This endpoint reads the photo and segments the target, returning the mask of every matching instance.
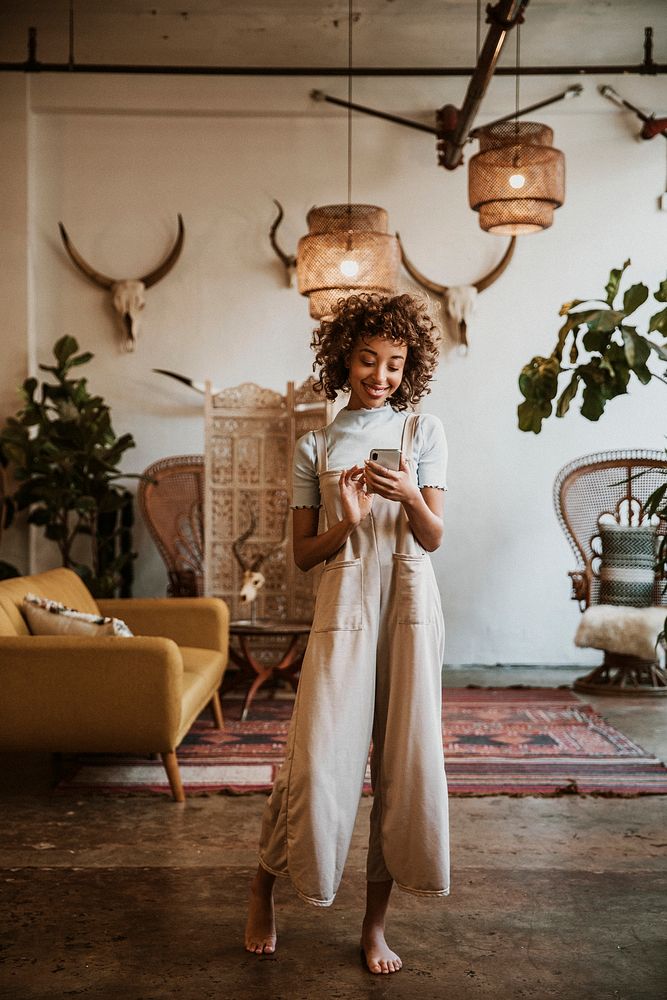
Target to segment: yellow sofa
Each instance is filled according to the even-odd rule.
[[[218,690],[228,659],[229,613],[224,601],[212,598],[117,599],[96,601],[80,578],[69,569],[58,569],[34,575],[0,581],[0,751],[102,752],[161,753],[175,801],[185,801],[176,753],[176,749],[203,708],[210,703],[216,728],[224,728]],[[31,636],[20,611],[23,598],[29,592],[60,602],[79,611],[122,618],[133,632],[135,637]]]

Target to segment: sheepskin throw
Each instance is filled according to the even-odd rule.
[[[663,627],[667,613],[667,608],[657,606],[645,608],[626,607],[600,604],[588,608],[583,614],[574,640],[577,647],[590,647],[618,654],[630,655],[652,661],[656,659],[656,640]]]

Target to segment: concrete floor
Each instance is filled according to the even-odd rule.
[[[431,902],[396,892],[389,925],[389,942],[403,957],[404,969],[394,976],[372,977],[358,959],[358,935],[363,903],[365,847],[370,801],[363,799],[344,881],[334,906],[326,911],[306,906],[282,880],[278,886],[279,949],[274,956],[259,958],[243,952],[242,933],[247,883],[253,868],[263,796],[192,798],[182,807],[164,798],[58,796],[50,791],[48,757],[5,757],[0,774],[0,885],[0,997],[15,1000],[60,1000],[71,996],[102,1000],[162,1000],[166,998],[233,1000],[331,1000],[514,998],[579,1000],[663,1000],[667,995],[666,899],[667,879],[667,796],[649,796],[631,799],[587,797],[452,798],[452,896]],[[663,759],[667,758],[667,699],[587,698],[613,724]],[[447,671],[447,685],[566,685],[581,671],[504,668]]]

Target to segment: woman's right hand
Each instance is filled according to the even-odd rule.
[[[360,466],[355,466],[342,472],[339,481],[339,487],[344,519],[348,520],[352,525],[356,526],[370,513],[374,495],[366,493],[364,479],[364,469]]]

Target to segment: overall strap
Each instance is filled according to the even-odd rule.
[[[414,443],[419,421],[419,414],[415,413],[410,413],[407,417],[404,424],[401,441],[401,451],[406,461],[413,459],[414,455]]]
[[[317,473],[320,474],[327,471],[328,466],[327,449],[327,444],[325,428],[320,428],[314,431],[317,451]]]

